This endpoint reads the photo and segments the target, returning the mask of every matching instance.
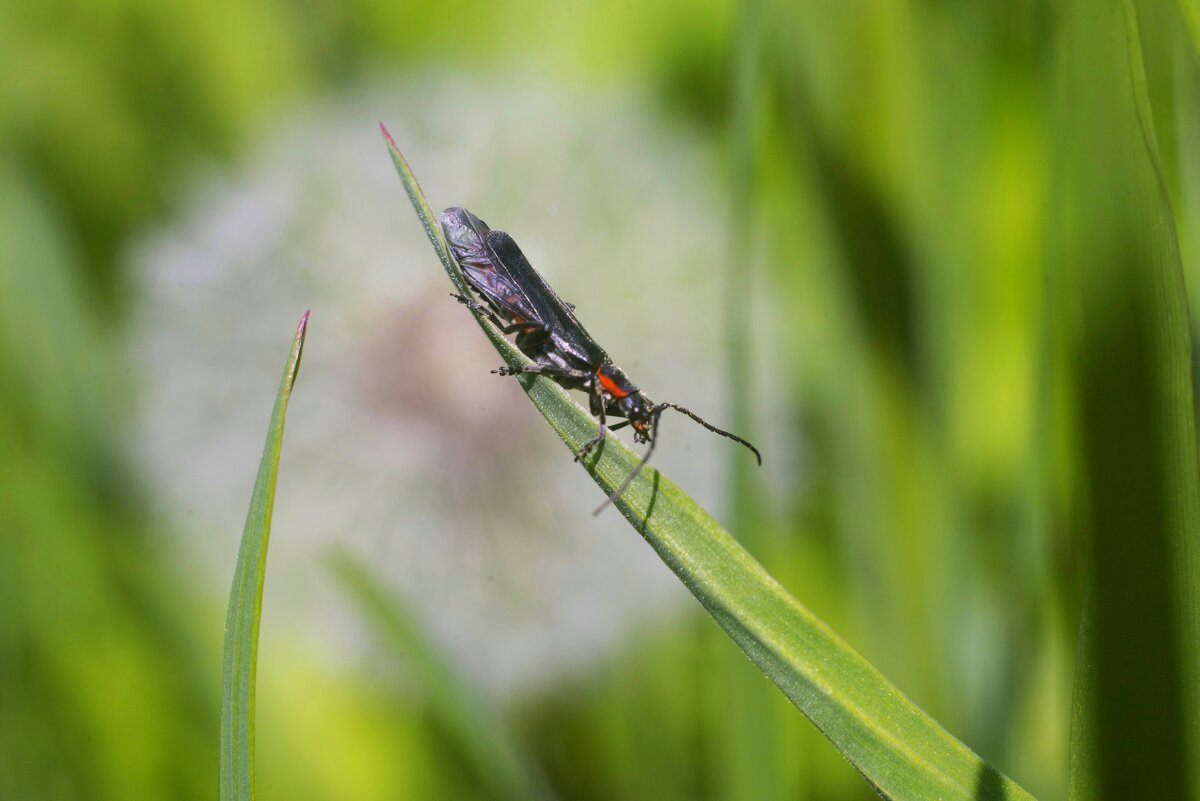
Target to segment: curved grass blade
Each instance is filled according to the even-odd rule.
[[[657,470],[647,467],[614,504],[749,658],[809,718],[877,791],[891,799],[941,799],[945,801],[1026,801],[1033,796],[973,753],[909,700],[875,668],[780,586],[744,548],[698,505]],[[545,419],[574,454],[595,433],[597,422],[558,385],[542,376],[523,375],[516,378]],[[612,435],[583,464],[607,496],[631,473],[640,458]],[[419,217],[453,281],[461,287],[456,266],[449,257],[434,216],[402,155],[388,136],[388,148]],[[524,359],[489,322],[479,321],[502,355],[513,360]]]
[[[254,797],[254,714],[257,649],[268,542],[287,405],[299,369],[309,314],[305,312],[299,323],[286,364],[270,421],[263,453],[246,520],[231,590],[226,620],[220,738],[219,779],[219,801],[251,801]]]
[[[522,801],[538,800],[549,801],[555,797],[531,758],[512,736],[500,715],[466,678],[462,676],[431,640],[405,604],[388,592],[363,564],[347,552],[339,550],[330,562],[335,577],[369,622],[377,637],[402,657],[428,699],[431,712],[473,765],[482,782],[496,797]]]

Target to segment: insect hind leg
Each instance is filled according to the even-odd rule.
[[[491,371],[494,374],[505,376],[523,374],[536,374],[545,375],[552,378],[556,377],[567,378],[586,379],[592,376],[590,372],[544,364],[536,362],[532,364],[512,366],[506,365]]]

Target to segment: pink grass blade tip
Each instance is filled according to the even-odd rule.
[[[379,126],[382,134],[390,146],[394,149],[399,150],[392,136],[383,122],[379,122]]]

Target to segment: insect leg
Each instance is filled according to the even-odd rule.
[[[554,377],[585,379],[592,377],[592,373],[586,371],[535,363],[528,365],[520,365],[516,367],[505,365],[490,372],[503,376],[522,374],[539,374]]]
[[[469,308],[482,314],[503,333],[507,335],[527,329],[530,323],[519,323],[505,324],[498,318],[490,307],[457,293],[451,293],[451,296]]]
[[[594,383],[590,387],[591,393],[598,398],[599,402],[596,406],[598,410],[599,428],[595,436],[583,444],[575,456],[575,461],[578,462],[585,458],[604,438],[607,430],[604,404],[603,398],[598,395],[600,391]]]

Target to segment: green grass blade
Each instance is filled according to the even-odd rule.
[[[1171,47],[1174,33],[1154,21],[1152,4],[1138,0],[1077,0],[1069,4],[1063,51],[1065,116],[1056,155],[1064,220],[1056,234],[1062,257],[1054,259],[1065,295],[1058,301],[1071,325],[1080,439],[1082,446],[1080,532],[1086,538],[1090,591],[1080,639],[1071,748],[1071,799],[1200,799],[1200,564],[1200,493],[1193,388],[1193,337],[1170,185],[1162,160],[1146,67]]]
[[[219,797],[222,801],[251,801],[254,797],[254,713],[257,648],[269,535],[287,405],[299,368],[308,319],[307,311],[299,323],[277,395],[247,516],[231,590],[226,620],[220,738]]]
[[[1097,727],[1096,681],[1097,677],[1095,630],[1095,602],[1089,596],[1084,603],[1077,640],[1070,741],[1068,801],[1091,801],[1102,797],[1098,787],[1100,767],[1097,763],[1098,750],[1095,746],[1095,734]]]
[[[427,697],[432,714],[474,766],[483,784],[495,794],[491,797],[523,801],[555,798],[547,783],[525,751],[511,735],[500,715],[475,687],[461,675],[429,637],[404,603],[389,593],[359,561],[344,550],[334,555],[331,565],[336,578],[370,623],[378,639],[386,643],[405,660],[405,664]]]
[[[754,289],[759,272],[755,231],[757,215],[756,169],[759,160],[761,71],[763,10],[761,0],[743,0],[737,4],[730,68],[730,109],[728,117],[728,199],[722,318],[726,342],[725,379],[728,401],[728,427],[751,441],[761,441],[761,431],[756,430],[753,399],[755,342],[751,321],[755,318]],[[747,665],[740,655],[720,642],[721,631],[706,630],[722,660],[706,677],[708,694],[725,702],[707,704],[709,738],[718,745],[712,762],[720,798],[777,801],[796,796],[782,740],[781,717],[775,712],[779,702],[753,665]],[[728,476],[729,523],[745,547],[771,563],[772,540],[762,522],[766,519],[757,466],[749,460],[735,459]]]
[[[1026,791],[983,761],[904,696],[901,691],[780,586],[745,549],[691,499],[657,471],[648,467],[614,504],[745,653],[819,729],[877,790],[893,799],[942,799],[946,801],[995,801],[1033,798]],[[552,428],[574,453],[596,432],[596,421],[551,380],[527,375],[517,379]],[[631,471],[640,458],[612,436],[583,464],[605,493],[611,493]],[[457,268],[449,258],[434,217],[408,165],[389,136],[387,145],[413,205],[453,281],[461,288]],[[489,324],[480,321],[499,351],[509,359],[516,350]]]
[[[1177,5],[1192,48],[1192,58],[1200,56],[1200,0],[1177,0]]]

